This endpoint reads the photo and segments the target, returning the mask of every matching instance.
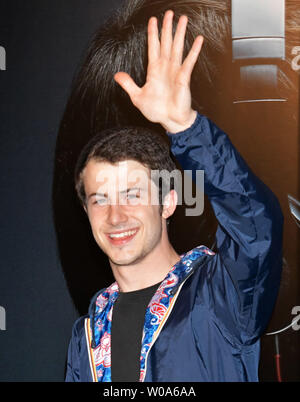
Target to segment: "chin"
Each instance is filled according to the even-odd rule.
[[[118,256],[108,255],[108,257],[111,263],[115,264],[113,265],[124,266],[133,265],[140,262],[144,257],[144,254],[142,253],[138,254],[137,254],[129,256],[124,256],[122,257]]]

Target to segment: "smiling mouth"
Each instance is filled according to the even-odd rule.
[[[111,244],[116,245],[123,245],[127,243],[133,239],[137,232],[138,232],[139,228],[129,230],[120,232],[109,233],[107,234],[106,235],[109,240]]]

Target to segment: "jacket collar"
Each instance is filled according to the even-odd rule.
[[[140,381],[143,381],[145,374],[146,361],[148,353],[157,336],[154,335],[161,329],[162,323],[168,315],[173,305],[172,299],[181,285],[201,264],[209,255],[214,255],[214,252],[204,246],[199,246],[180,256],[180,260],[172,267],[165,278],[161,283],[149,304],[146,311],[141,352],[141,372]],[[111,325],[113,306],[119,294],[119,287],[116,281],[107,288],[97,293],[91,302],[89,310],[92,339],[92,351],[97,374],[98,381],[111,381],[111,354],[110,347]]]

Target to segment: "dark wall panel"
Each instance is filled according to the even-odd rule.
[[[105,17],[121,1],[103,0],[84,1],[72,0],[56,0],[0,1],[0,45],[6,49],[6,71],[0,71],[1,105],[0,132],[1,228],[0,304],[6,310],[6,330],[0,331],[0,381],[59,381],[64,379],[65,359],[73,322],[78,316],[63,274],[57,249],[51,204],[55,146],[60,120],[64,110],[73,76],[90,36]],[[84,271],[84,260],[80,263]]]

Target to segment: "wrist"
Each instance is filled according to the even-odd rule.
[[[173,134],[183,131],[191,127],[195,121],[197,116],[197,111],[191,109],[191,110],[188,116],[181,119],[179,119],[175,121],[171,120],[165,123],[161,123],[164,128],[168,133]]]

